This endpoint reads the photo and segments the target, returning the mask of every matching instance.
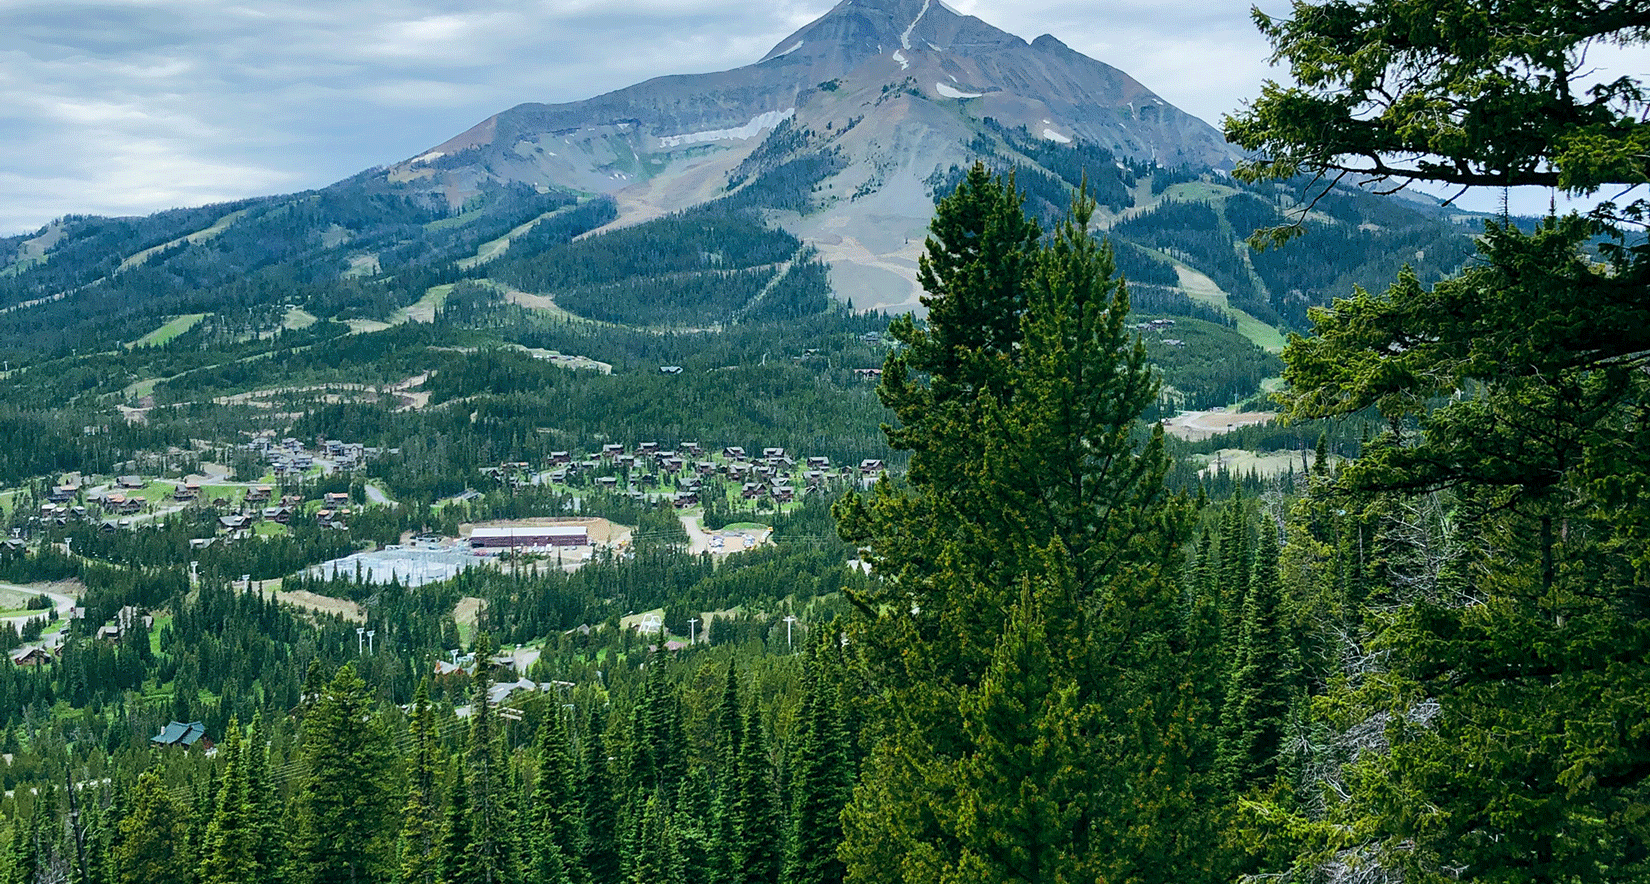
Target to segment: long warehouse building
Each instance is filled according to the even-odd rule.
[[[469,543],[471,549],[505,549],[574,546],[589,544],[587,527],[582,525],[564,526],[531,526],[496,528],[477,527],[470,536]]]

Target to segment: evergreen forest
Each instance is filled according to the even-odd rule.
[[[1224,129],[1251,156],[1233,171],[1161,168],[983,120],[972,163],[934,176],[935,210],[918,269],[926,317],[853,311],[818,253],[769,221],[774,211],[802,213],[838,158],[803,153],[812,133],[781,124],[709,204],[622,228],[608,197],[500,186],[452,213],[369,173],[320,191],[121,219],[64,217],[39,235],[0,241],[0,645],[0,884],[999,884],[1387,884],[1459,881],[1609,884],[1650,881],[1650,205],[1644,84],[1631,77],[1578,89],[1589,47],[1646,43],[1650,11],[1626,1],[1295,0],[1287,17],[1253,14],[1292,83],[1269,83]],[[1551,188],[1599,200],[1587,214],[1477,218],[1390,194],[1417,185]],[[491,529],[574,525],[603,537],[580,548],[485,549]],[[1182,410],[1231,421],[1185,433]]]

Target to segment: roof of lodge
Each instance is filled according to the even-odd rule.
[[[486,527],[476,527],[471,534],[472,539],[493,537],[500,538],[544,536],[584,536],[588,533],[586,525],[552,526]]]
[[[151,739],[152,743],[160,745],[178,745],[191,746],[205,735],[204,723],[198,721],[187,723],[172,721],[157,735]]]

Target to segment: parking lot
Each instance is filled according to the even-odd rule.
[[[418,586],[451,579],[461,571],[485,561],[458,547],[415,544],[404,546],[392,546],[382,550],[359,553],[311,567],[306,573],[318,579],[341,578],[357,575],[366,583],[388,584],[393,580],[407,586]]]

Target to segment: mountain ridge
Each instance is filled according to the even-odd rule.
[[[726,71],[659,77],[579,103],[517,105],[408,160],[362,172],[322,189],[123,219],[65,217],[33,235],[0,239],[0,353],[71,353],[138,341],[174,316],[222,313],[203,329],[219,335],[284,332],[293,308],[361,333],[434,313],[459,283],[475,283],[522,309],[662,331],[702,329],[828,310],[832,296],[860,311],[921,312],[918,263],[936,201],[974,161],[1015,175],[1029,211],[1046,225],[1064,215],[1074,189],[1085,183],[1099,203],[1096,227],[1114,241],[1141,310],[1235,324],[1256,344],[1274,349],[1281,339],[1275,325],[1304,328],[1306,307],[1389,275],[1393,261],[1412,260],[1426,272],[1449,268],[1466,241],[1444,218],[1374,200],[1320,200],[1308,219],[1335,254],[1252,255],[1238,244],[1246,233],[1302,206],[1298,187],[1241,185],[1219,170],[1234,154],[1211,127],[1171,106],[1128,75],[1044,35],[1028,42],[931,0],[847,1],[777,42],[758,62]],[[796,263],[776,298],[752,302],[780,260]],[[754,242],[765,242],[763,257],[725,261]],[[619,252],[637,248],[666,257],[668,266]]]
[[[1049,123],[1073,127],[1077,136],[1135,159],[1148,159],[1149,148],[1160,147],[1149,130],[1174,120],[1186,123],[1171,134],[1195,136],[1188,145],[1154,158],[1169,165],[1179,160],[1220,168],[1238,155],[1211,126],[1181,111],[1120,70],[1077,52],[1049,34],[1030,42],[932,0],[846,1],[784,38],[757,62],[723,71],[664,75],[583,100],[552,104],[525,102],[495,114],[445,141],[391,167],[403,181],[421,179],[417,166],[492,145],[506,151],[519,146],[519,139],[566,135],[606,127],[676,147],[665,139],[744,129],[762,118],[793,111],[822,84],[864,70],[866,77],[898,81],[890,75],[928,66],[953,82],[967,69],[986,91],[968,97],[987,98],[985,112],[1015,109],[1001,99],[1037,102],[1053,97],[1062,116]],[[1054,97],[1037,92],[1028,73],[1065,75],[1049,82],[1061,88]],[[927,82],[922,85],[931,98],[957,98]],[[1140,115],[1130,126],[1115,118],[1121,108]],[[1041,70],[1027,71],[1028,59],[1044,63]],[[999,119],[1016,122],[1014,113],[998,115]],[[941,55],[971,60],[966,66]],[[1048,70],[1048,62],[1073,69]],[[1126,130],[1136,141],[1117,137]],[[901,31],[902,16],[911,16]]]
[[[1097,144],[1123,159],[1167,166],[1227,168],[1238,155],[1211,126],[1171,105],[1124,72],[1077,52],[1048,34],[1029,42],[933,0],[845,0],[783,39],[757,62],[723,71],[661,76],[584,100],[556,104],[524,103],[500,112],[422,153],[388,167],[386,178],[458,209],[491,187],[516,184],[615,197],[621,227],[694,205],[738,187],[731,174],[784,126],[804,135],[789,157],[830,152],[839,162],[819,180],[811,203],[773,217],[825,254],[842,287],[858,292],[857,304],[893,310],[919,309],[915,259],[932,207],[931,181],[976,158],[987,119],[1058,144]]]

